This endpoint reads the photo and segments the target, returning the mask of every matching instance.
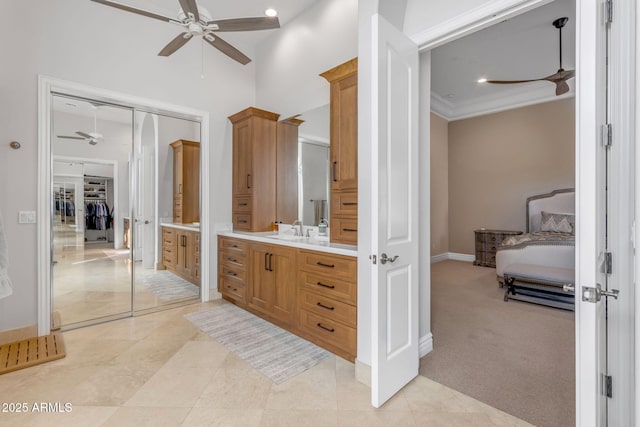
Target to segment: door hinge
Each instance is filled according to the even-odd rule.
[[[609,398],[612,398],[612,376],[610,375],[603,374],[602,377],[602,394]]]
[[[605,252],[604,255],[604,262],[603,267],[604,271],[602,271],[606,274],[612,274],[612,253],[610,252]]]
[[[610,25],[613,21],[613,0],[606,0],[605,7],[605,23]]]
[[[605,148],[610,148],[612,145],[612,126],[611,122],[606,124],[602,125],[602,146]]]

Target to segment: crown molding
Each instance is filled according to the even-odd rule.
[[[573,87],[565,94],[558,96],[550,89],[550,85],[546,84],[526,89],[516,89],[506,93],[496,94],[480,97],[457,103],[445,99],[433,91],[431,94],[431,111],[441,116],[449,121],[455,121],[499,112],[547,102],[558,101],[564,99],[575,97],[575,91]]]

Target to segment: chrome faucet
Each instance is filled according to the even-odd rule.
[[[292,227],[296,236],[304,236],[303,227],[301,220],[296,220],[292,223]]]

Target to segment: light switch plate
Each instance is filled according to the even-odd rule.
[[[19,214],[18,223],[23,224],[32,224],[36,223],[36,212],[34,211],[19,211]]]

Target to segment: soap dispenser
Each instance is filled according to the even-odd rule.
[[[324,218],[322,218],[318,225],[318,235],[321,236],[327,236],[328,234],[328,223],[326,219]]]

